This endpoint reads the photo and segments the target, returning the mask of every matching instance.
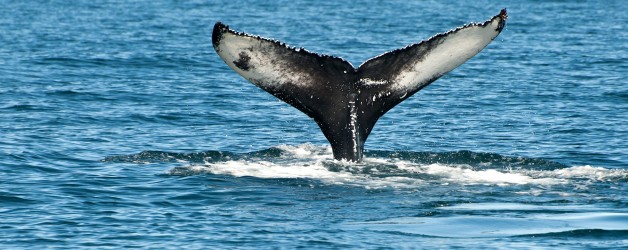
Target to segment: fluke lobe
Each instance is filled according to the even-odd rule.
[[[336,160],[358,161],[362,159],[364,144],[378,119],[388,111],[423,88],[460,65],[481,51],[503,30],[507,16],[505,8],[499,14],[482,23],[471,23],[444,33],[437,34],[426,40],[369,59],[356,69],[347,61],[341,58],[314,53],[301,48],[290,47],[278,41],[234,31],[221,22],[216,23],[213,30],[212,39],[214,49],[230,68],[257,86],[308,115],[317,123],[330,143]]]

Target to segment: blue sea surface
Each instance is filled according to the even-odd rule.
[[[178,249],[552,249],[615,249],[628,247],[628,15],[624,1],[315,1],[311,0],[247,1],[145,1],[1,1],[0,19],[0,249],[110,249],[133,248]],[[316,52],[342,57],[356,66],[376,55],[411,44],[470,22],[482,22],[497,14],[507,7],[509,16],[505,30],[480,54],[391,110],[379,120],[367,142],[364,162],[356,164],[334,160],[328,142],[312,119],[241,78],[217,56],[210,41],[213,24],[220,20],[236,30],[275,39]]]

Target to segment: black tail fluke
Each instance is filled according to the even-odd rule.
[[[477,54],[499,34],[505,25],[506,13],[504,9],[499,14],[484,23],[470,24],[432,37],[419,43],[386,53],[368,60],[356,69],[348,62],[341,58],[313,53],[301,48],[293,48],[277,41],[234,31],[221,23],[217,23],[214,28],[212,38],[215,50],[228,66],[254,84],[313,118],[331,144],[335,160],[361,161],[364,143],[378,119],[393,107]]]

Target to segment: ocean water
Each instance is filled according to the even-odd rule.
[[[310,0],[274,1],[1,1],[0,19],[0,249],[154,248],[159,249],[451,249],[613,249],[628,247],[628,17],[624,1],[314,1]],[[211,30],[217,20],[236,30],[272,38],[316,52],[340,56],[357,65],[372,57],[465,24],[483,21],[508,8],[509,18],[503,33],[480,54],[385,114],[379,121],[366,144],[365,161],[358,164],[334,161],[328,144],[316,124],[300,112],[247,82],[224,64],[211,47]]]

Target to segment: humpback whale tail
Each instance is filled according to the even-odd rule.
[[[434,36],[421,42],[374,57],[361,64],[357,69],[344,59],[332,56],[317,54],[301,48],[293,48],[277,41],[234,31],[219,22],[215,24],[212,36],[214,49],[230,68],[257,86],[296,108],[312,118],[319,126],[332,147],[334,158],[338,160],[361,161],[364,144],[378,119],[393,107],[477,54],[485,47],[503,30],[507,16],[505,8],[499,14],[482,23],[472,23]]]

